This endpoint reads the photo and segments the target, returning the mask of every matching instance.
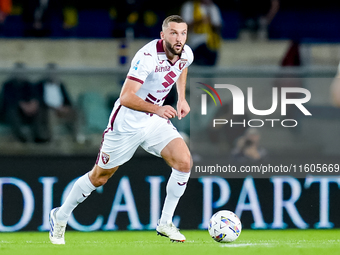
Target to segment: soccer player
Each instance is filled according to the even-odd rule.
[[[116,102],[112,111],[107,128],[104,132],[102,144],[95,165],[91,171],[82,176],[76,181],[67,198],[61,206],[50,211],[50,222],[51,228],[49,236],[52,244],[65,244],[64,235],[67,222],[69,217],[78,204],[82,202],[97,188],[105,184],[108,180],[117,170],[119,166],[130,160],[137,148],[141,146],[149,153],[161,157],[173,168],[166,187],[166,195],[161,216],[158,223],[156,230],[159,235],[168,237],[171,241],[184,242],[185,238],[172,223],[172,218],[179,200],[186,188],[192,165],[191,155],[186,144],[170,120],[177,116],[179,120],[189,114],[190,108],[185,98],[185,93],[187,73],[187,69],[193,60],[192,50],[186,44],[188,26],[180,16],[172,15],[165,19],[162,26],[161,39],[154,40],[147,44],[138,51],[132,60],[131,67],[128,73],[119,98]],[[175,82],[178,94],[177,111],[170,105],[162,105],[165,99]]]

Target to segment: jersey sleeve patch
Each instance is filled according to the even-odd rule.
[[[152,65],[153,61],[150,61],[152,57],[148,56],[150,55],[145,55],[146,52],[143,50],[144,51],[139,50],[134,57],[131,62],[131,66],[127,75],[127,78],[137,81],[143,84],[146,79],[148,76],[153,70]]]

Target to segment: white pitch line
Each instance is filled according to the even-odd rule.
[[[275,241],[252,243],[230,243],[222,244],[221,247],[235,248],[239,247],[254,246],[262,246],[271,247],[284,246],[288,246],[294,248],[320,248],[328,246],[339,246],[339,239],[335,240],[328,240],[326,241],[322,240],[318,241],[312,240],[297,240],[288,241],[290,240],[284,241]]]
[[[225,247],[239,247],[254,246],[275,246],[274,244],[266,243],[235,243],[233,244],[224,244],[220,246]]]

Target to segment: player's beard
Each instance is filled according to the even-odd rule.
[[[173,45],[173,46],[170,44],[171,43],[165,40],[165,45],[168,51],[172,53],[174,55],[178,55],[180,56],[182,52],[183,48],[183,44],[181,48],[181,49],[177,51],[174,47],[175,47],[176,44]]]

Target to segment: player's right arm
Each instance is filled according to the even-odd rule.
[[[175,117],[177,115],[177,111],[173,107],[169,105],[160,106],[145,101],[136,95],[136,93],[142,85],[140,82],[127,78],[125,81],[121,91],[120,98],[120,104],[128,108],[139,111],[143,112],[156,114],[161,117],[167,119]]]

